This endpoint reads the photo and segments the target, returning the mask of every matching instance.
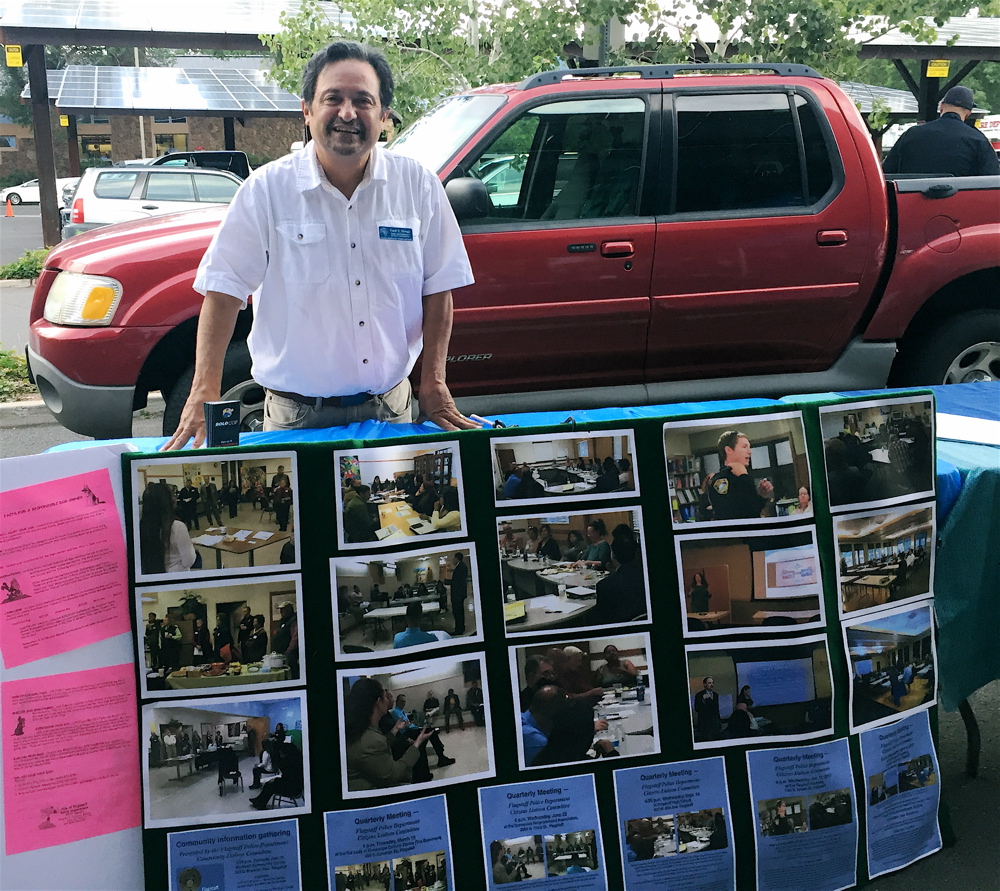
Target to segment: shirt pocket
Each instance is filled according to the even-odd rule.
[[[377,221],[377,236],[381,261],[385,263],[388,273],[395,278],[401,275],[406,276],[422,272],[422,264],[423,251],[420,239],[420,221],[417,217],[409,219],[386,219]]]
[[[320,222],[294,221],[278,222],[276,228],[280,236],[277,261],[278,271],[285,282],[315,283],[325,281],[330,273],[330,251],[325,224]]]

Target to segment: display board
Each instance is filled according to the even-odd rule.
[[[937,701],[932,576],[935,538],[934,405],[928,393],[883,398],[833,399],[710,413],[691,406],[677,416],[364,441],[359,440],[122,457],[136,677],[146,888],[251,891],[327,887],[473,889],[527,880],[539,889],[849,888],[939,849],[937,764],[928,719]]]

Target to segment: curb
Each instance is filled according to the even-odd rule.
[[[0,403],[0,429],[12,429],[20,427],[42,426],[59,423],[40,398],[18,402]],[[141,411],[147,411],[153,417],[162,416],[164,409],[163,397],[158,394],[149,394],[147,407]]]

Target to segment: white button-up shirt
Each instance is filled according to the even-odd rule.
[[[349,200],[329,183],[311,145],[256,170],[240,188],[199,266],[193,288],[199,292],[217,291],[245,301],[254,291],[254,321],[248,342],[254,379],[266,388],[314,397],[387,392],[410,373],[422,349],[422,296],[470,285],[474,279],[459,228],[438,177],[414,160],[374,147],[362,181]]]

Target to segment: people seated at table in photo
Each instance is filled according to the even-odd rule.
[[[580,558],[574,565],[579,568],[586,567],[597,569],[603,569],[611,562],[611,554],[610,545],[607,539],[607,529],[603,520],[599,518],[594,518],[587,524],[586,531],[587,546]]]
[[[720,711],[719,695],[714,688],[714,677],[708,676],[703,679],[703,689],[696,694],[694,700],[694,710],[696,718],[695,730],[697,738],[701,741],[712,741],[721,738],[722,726]]]
[[[198,664],[213,661],[213,654],[210,635],[208,630],[204,622],[201,618],[195,618],[192,631],[193,644],[192,659],[194,664]]]
[[[752,717],[745,702],[736,702],[733,711],[727,722],[726,735],[728,738],[735,739],[742,738],[754,735],[758,732],[753,726]]]
[[[629,659],[621,657],[618,648],[612,644],[608,644],[604,649],[605,662],[598,666],[595,673],[598,681],[602,687],[609,687],[618,684],[633,686],[637,684],[639,672],[635,665]]]
[[[530,467],[525,463],[521,468],[519,481],[517,485],[513,490],[512,499],[527,499],[544,497],[546,494],[544,487],[535,477]]]
[[[709,613],[711,594],[703,572],[695,572],[692,578],[689,590],[690,606],[689,608],[691,612],[700,613]]]
[[[506,522],[501,524],[500,529],[500,539],[499,541],[501,553],[509,555],[518,554],[522,553],[524,549],[524,540],[519,536],[515,535],[512,525]]]
[[[502,499],[512,499],[516,496],[514,494],[521,480],[522,471],[520,465],[515,464],[511,468],[503,484],[502,491]]]
[[[466,695],[466,703],[465,707],[469,712],[477,726],[485,726],[485,717],[484,696],[482,688],[478,679],[473,679]]]
[[[643,568],[639,546],[631,533],[614,537],[611,546],[613,573],[596,583],[596,604],[588,618],[588,623],[598,625],[633,621],[647,613],[646,594]]]
[[[376,475],[373,480],[370,486],[371,492],[374,494],[378,494],[384,491],[388,491],[391,487],[388,481],[388,479],[384,485],[383,483],[378,475]]]
[[[420,748],[431,738],[432,730],[419,728],[417,733],[406,738],[409,746],[398,760],[394,758],[389,740],[379,728],[380,720],[389,713],[389,706],[381,683],[374,678],[360,677],[351,686],[344,703],[344,720],[347,768],[347,784],[350,791],[392,787],[412,783],[413,769],[421,754]],[[400,734],[410,724],[409,719],[404,716],[395,718],[393,725]]]
[[[440,531],[456,531],[460,529],[462,524],[460,509],[458,489],[447,485],[443,490],[440,498],[435,502],[433,510],[429,516],[421,518],[430,521],[434,529]]]
[[[494,885],[519,882],[528,877],[527,869],[522,864],[518,864],[512,857],[508,848],[501,841],[492,841],[490,847],[492,881]]]
[[[566,561],[573,562],[579,560],[587,549],[588,545],[582,534],[576,530],[569,530],[567,534],[566,545],[562,552],[562,559]]]
[[[304,777],[302,753],[292,740],[287,740],[272,747],[272,759],[276,761],[275,766],[281,775],[266,782],[256,797],[249,798],[251,805],[258,810],[264,810],[268,808],[271,798],[276,795],[296,799],[303,796],[304,788]]]
[[[803,486],[797,490],[797,503],[791,507],[789,511],[790,514],[803,514],[811,512],[811,499],[809,491],[807,487]]]
[[[523,669],[525,685],[519,692],[519,712],[527,711],[536,690],[543,685],[552,684],[555,680],[555,672],[552,662],[544,657],[536,655],[526,657]]]
[[[418,601],[407,604],[405,611],[406,628],[394,636],[393,643],[393,649],[400,649],[430,643],[436,643],[438,639],[435,635],[421,629],[423,606],[422,602]]]
[[[402,694],[398,694],[395,700],[395,704],[390,713],[398,721],[403,718],[406,723],[399,732],[409,739],[415,738],[426,729],[431,730],[427,740],[437,756],[438,760],[435,766],[439,769],[455,763],[455,759],[445,756],[443,744],[436,729],[421,727],[413,723],[406,710],[406,697]]]
[[[616,491],[620,487],[619,475],[619,471],[615,460],[609,456],[604,461],[601,470],[601,474],[598,478],[596,484],[596,491],[599,493],[608,493]]]
[[[412,598],[414,594],[412,587],[407,583],[406,583],[397,587],[397,588],[393,595],[393,600],[399,600]]]
[[[840,439],[834,436],[824,443],[830,501],[835,505],[857,503],[866,500],[866,485],[871,473],[866,474],[858,467],[848,461],[847,445]]]
[[[464,731],[465,725],[460,696],[454,692],[454,688],[449,688],[448,693],[445,697],[443,707],[445,732],[450,732],[450,726],[452,717],[456,718],[459,729]]]
[[[634,477],[630,461],[626,458],[621,458],[618,463],[619,481],[619,491],[630,491],[634,489]]]
[[[554,561],[559,561],[563,558],[558,544],[553,537],[549,524],[541,524],[538,528],[538,538],[535,549],[536,556]]]
[[[584,664],[586,653],[576,646],[569,645],[562,647],[552,647],[544,654],[553,667],[555,682],[572,698],[585,698],[597,703],[603,696],[603,689],[595,684],[593,674]]]
[[[369,601],[374,605],[381,603],[388,604],[390,597],[388,591],[383,592],[380,587],[376,582],[369,591]]]
[[[175,517],[176,500],[167,483],[153,482],[147,485],[143,493],[139,526],[140,564],[143,574],[187,571],[196,567],[200,560],[191,541],[185,524]]]
[[[720,470],[713,474],[709,490],[709,495],[715,520],[751,519],[762,517],[766,509],[770,507],[774,488],[772,483],[766,478],[755,484],[749,470],[752,448],[750,441],[744,433],[730,430],[723,433],[718,440],[718,455],[721,466]]]
[[[262,749],[257,764],[253,765],[252,769],[253,775],[253,781],[249,788],[252,789],[258,789],[262,788],[261,776],[273,774],[277,772],[272,756],[271,751],[274,744],[270,738],[265,738],[262,742]]]
[[[349,500],[345,500],[344,512],[344,529],[346,541],[350,543],[358,543],[378,540],[376,533],[380,526],[380,521],[377,510],[370,510],[368,503],[371,488],[363,485],[354,490],[354,496]]]
[[[253,615],[253,628],[244,648],[243,659],[249,663],[261,662],[267,652],[268,636],[265,626],[265,616],[261,614]]]
[[[610,740],[594,740],[594,734],[607,729],[608,723],[602,719],[594,720],[592,705],[580,700],[570,700],[565,690],[554,684],[544,684],[535,691],[527,710],[521,713],[522,741],[526,766],[534,766],[582,760],[589,757],[603,757],[615,751]],[[592,747],[595,754],[588,754]]]
[[[415,494],[406,499],[417,515],[430,516],[438,499],[438,493],[432,481],[424,478]]]

